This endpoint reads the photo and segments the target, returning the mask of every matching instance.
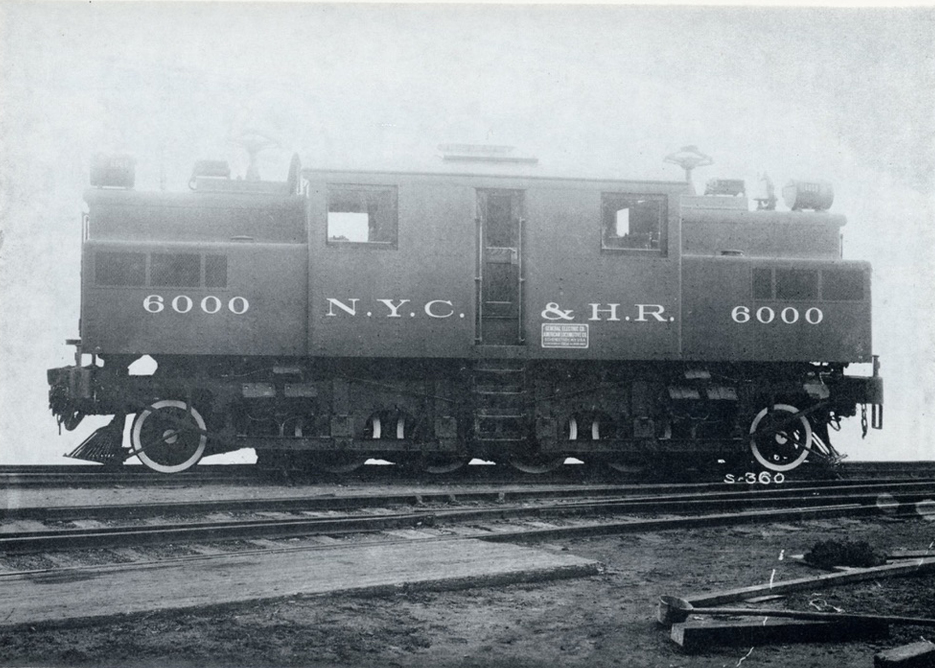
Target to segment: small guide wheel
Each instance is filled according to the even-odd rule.
[[[812,441],[812,431],[810,423],[804,415],[790,421],[790,416],[800,412],[798,408],[785,404],[775,404],[760,411],[750,425],[750,448],[755,459],[764,467],[770,470],[779,472],[792,470],[800,465],[809,454]]]
[[[163,473],[177,473],[189,469],[200,461],[205,449],[207,437],[204,433],[205,423],[199,412],[192,406],[178,400],[167,399],[155,402],[136,416],[131,429],[131,445],[142,463],[151,469]]]

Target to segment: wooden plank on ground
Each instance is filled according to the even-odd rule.
[[[874,657],[874,668],[935,668],[935,643],[927,641],[921,641],[879,652]]]
[[[763,584],[716,592],[683,597],[695,606],[702,607],[721,605],[738,601],[758,594],[783,594],[791,592],[888,577],[901,577],[925,574],[935,571],[935,558],[902,561],[881,566],[856,569],[846,572],[836,572],[809,577]]]
[[[741,646],[748,647],[774,643],[779,644],[807,642],[827,642],[887,638],[889,631],[888,623],[875,621],[845,622],[822,622],[772,618],[758,619],[729,622],[686,622],[674,624],[671,629],[671,638],[687,652],[693,652],[716,646]]]
[[[78,619],[96,618],[103,619],[130,613],[204,607],[263,599],[339,593],[378,594],[409,589],[445,590],[592,575],[600,571],[600,563],[565,553],[549,552],[529,547],[472,540],[440,540],[333,547],[264,553],[232,554],[211,558],[159,563],[115,565],[66,571],[3,576],[1,583],[4,595],[0,601],[0,627],[43,624],[67,625]]]

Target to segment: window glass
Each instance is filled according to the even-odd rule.
[[[327,238],[328,243],[364,243],[396,248],[397,240],[397,192],[395,187],[335,185],[328,188]]]
[[[218,287],[222,288],[227,287],[227,257],[222,255],[205,255],[205,287],[210,288]]]
[[[517,225],[513,215],[514,194],[509,192],[505,193],[487,192],[487,214],[484,226],[487,247],[515,248],[517,244],[516,234],[517,230]]]
[[[661,252],[665,250],[665,200],[662,196],[603,193],[602,198],[602,249],[629,249]]]
[[[859,301],[864,299],[864,273],[860,270],[827,270],[822,272],[822,299],[833,301]]]
[[[102,252],[95,253],[95,281],[97,285],[108,286],[141,287],[145,285],[146,279],[146,255],[142,253],[120,252]]]
[[[767,300],[772,299],[773,294],[772,285],[772,270],[768,268],[754,268],[753,273],[753,293],[754,299],[763,300]]]
[[[154,253],[151,257],[151,285],[167,287],[200,287],[201,281],[200,254],[180,254]]]
[[[814,270],[792,269],[776,269],[775,276],[776,283],[775,288],[775,295],[777,300],[805,300],[818,299],[818,272]]]

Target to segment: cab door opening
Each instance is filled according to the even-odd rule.
[[[522,216],[523,192],[514,190],[477,190],[477,203],[478,246],[477,255],[477,316],[476,343],[486,345],[521,345],[525,343],[525,334],[523,326],[523,221]]]

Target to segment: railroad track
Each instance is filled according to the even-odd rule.
[[[395,466],[366,466],[352,474],[340,475],[324,473],[293,472],[288,478],[247,464],[227,465],[203,465],[176,475],[159,474],[143,466],[108,467],[94,464],[0,466],[0,487],[43,487],[47,486],[92,487],[115,485],[175,486],[244,484],[291,484],[324,480],[359,481],[398,481],[404,483],[433,481],[484,482],[500,482],[526,480],[555,482],[609,480],[635,481],[647,479],[645,474],[608,473],[585,465],[568,465],[554,472],[533,478],[518,476],[509,466],[468,466],[455,475],[442,478],[428,474],[414,477],[410,472]],[[882,477],[886,479],[935,479],[935,461],[912,462],[844,462],[830,470],[817,467],[804,467],[787,475],[787,480],[811,480],[830,479],[869,480]],[[722,483],[723,472],[716,468],[692,472],[696,479]],[[667,479],[665,470],[651,472],[654,478],[661,481]],[[673,471],[672,476],[684,478],[685,473]]]
[[[883,512],[908,516],[934,512],[935,481],[919,482],[848,484],[666,494],[635,494],[593,498],[603,490],[547,490],[538,498],[528,490],[516,490],[515,497],[498,490],[465,492],[464,496],[411,494],[252,500],[71,508],[26,508],[6,513],[0,527],[0,577],[31,572],[81,569],[127,563],[218,557],[245,551],[313,549],[338,544],[353,546],[391,540],[458,540],[468,538],[496,541],[525,541],[758,522],[870,516]]]

